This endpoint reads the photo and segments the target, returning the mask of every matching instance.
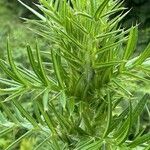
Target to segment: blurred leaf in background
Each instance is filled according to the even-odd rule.
[[[137,51],[141,51],[150,41],[150,0],[126,0],[125,2],[125,6],[129,9],[131,9],[130,13],[123,19],[123,23],[125,27],[129,27],[134,23],[138,23],[139,25],[139,38],[138,42]]]
[[[15,59],[16,59],[22,62],[22,60],[26,60],[24,48],[27,44],[28,42],[31,46],[36,40],[36,38],[39,38],[39,45],[44,48],[46,47],[46,42],[43,42],[42,38],[40,37],[39,37],[29,30],[30,26],[28,23],[28,25],[24,23],[24,17],[31,18],[37,18],[31,12],[21,5],[20,5],[18,1],[14,0],[1,0],[0,3],[0,54],[3,59],[6,55],[5,51],[6,47],[7,40],[8,36],[9,36],[11,43],[11,47],[12,47],[15,54]],[[33,2],[37,2],[36,1],[26,0],[25,2],[30,6],[34,6]]]

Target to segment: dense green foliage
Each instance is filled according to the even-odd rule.
[[[130,11],[121,22],[122,22],[123,26],[128,28],[134,23],[138,22],[139,24],[139,40],[137,48],[137,52],[142,50],[148,43],[150,40],[150,1],[146,0],[125,0],[124,3],[125,7],[129,9]],[[8,16],[4,19],[1,18],[1,21],[2,19],[4,24],[7,17],[11,18],[9,20],[12,20],[11,15],[8,15],[8,12],[9,12],[13,13],[17,19],[20,17],[35,18],[30,11],[21,5],[19,4],[17,0],[1,0],[1,12],[3,12],[2,16],[4,16],[3,14],[5,13],[2,9],[4,6],[8,8],[8,11],[5,15],[6,16]],[[35,5],[33,4],[38,2],[38,0],[23,0],[27,5],[39,11],[35,6]],[[14,21],[17,22],[17,20]],[[5,31],[7,29],[6,27]],[[19,42],[18,42],[19,44],[21,43]],[[19,27],[18,30],[20,29]],[[8,21],[8,19],[6,20]],[[24,30],[23,28],[22,30]],[[27,32],[26,30],[25,32]],[[3,43],[5,43],[4,41]],[[11,24],[12,26],[12,23]]]
[[[140,116],[144,110],[147,117],[149,113],[148,102],[150,100],[149,89],[145,90],[149,86],[150,80],[150,44],[136,57],[134,57],[134,52],[136,48],[138,36],[138,30],[136,25],[126,30],[118,26],[121,20],[126,16],[125,9],[119,1],[107,0],[102,1],[96,0],[94,1],[90,0],[74,1],[70,4],[60,0],[53,2],[50,0],[40,0],[40,5],[36,5],[42,12],[41,14],[20,1],[20,3],[26,7],[40,19],[38,20],[25,20],[32,28],[31,30],[44,38],[40,38],[46,43],[43,47],[36,39],[31,38],[35,46],[27,44],[27,54],[28,60],[25,64],[14,61],[12,50],[14,48],[10,46],[9,39],[7,42],[7,59],[0,59],[0,69],[6,75],[1,74],[0,83],[1,106],[0,117],[0,127],[1,131],[0,135],[6,137],[12,135],[4,146],[6,150],[13,149],[19,149],[18,145],[21,141],[20,149],[61,150],[81,150],[118,149],[118,150],[136,148],[145,149],[149,149],[150,133],[144,134],[145,129],[141,123]],[[110,16],[118,11],[120,15],[114,17]]]

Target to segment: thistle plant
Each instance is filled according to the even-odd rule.
[[[149,150],[150,133],[143,134],[144,129],[141,125],[139,117],[150,99],[149,93],[142,92],[140,97],[137,97],[138,88],[132,88],[132,85],[140,81],[143,86],[149,85],[150,81],[149,77],[150,71],[149,65],[150,61],[150,43],[139,56],[134,57],[138,36],[138,25],[133,26],[129,29],[121,28],[120,22],[128,12],[118,0],[60,0],[40,0],[39,4],[34,4],[41,10],[41,14],[28,6],[19,0],[19,2],[36,15],[40,19],[34,20],[24,19],[28,23],[32,25],[31,29],[39,35],[45,38],[45,42],[49,45],[47,49],[40,49],[36,39],[34,48],[27,44],[27,54],[30,67],[26,67],[15,62],[13,56],[11,47],[8,40],[7,47],[8,60],[0,60],[0,68],[6,75],[6,77],[0,77],[0,83],[1,87],[0,92],[1,98],[0,125],[1,131],[0,136],[7,136],[13,133],[12,142],[5,150],[16,149],[20,142],[24,139],[31,138],[35,140],[33,150],[94,150],[107,149],[118,150],[139,148]],[[134,132],[132,139],[128,137]]]

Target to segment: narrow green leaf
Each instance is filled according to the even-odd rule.
[[[75,101],[74,97],[70,97],[72,98],[68,99],[67,103],[67,107],[69,111],[70,115],[71,116],[72,116],[75,108]]]
[[[1,131],[0,132],[0,137],[5,136],[9,133],[13,131],[14,127],[10,127],[5,129]]]
[[[43,83],[45,83],[45,81],[39,73],[39,69],[38,66],[35,61],[34,58],[31,48],[28,44],[27,46],[27,49],[28,55],[30,62],[31,65],[33,70],[37,76],[42,82]]]
[[[37,102],[38,107],[41,112],[43,116],[45,121],[52,133],[57,135],[54,124],[53,125],[54,121],[53,123],[52,119],[48,114],[48,112],[43,110],[43,107],[40,102]]]
[[[150,58],[150,43],[149,43],[145,50],[144,50],[133,64],[133,66],[141,65],[149,56]]]
[[[28,85],[27,81],[23,78],[22,77],[18,70],[17,69],[16,65],[14,63],[14,59],[13,61],[11,49],[9,46],[9,41],[7,41],[7,51],[8,59],[10,66],[12,69],[14,73],[21,83],[25,85],[26,87]]]
[[[94,65],[94,68],[97,69],[102,69],[100,68],[105,69],[107,67],[111,67],[117,65],[118,65],[124,61],[109,61],[111,62],[99,63],[98,65],[98,63]]]
[[[6,124],[10,123],[8,121],[2,112],[2,110],[0,110],[0,122],[1,124],[5,124],[6,127]]]
[[[13,73],[11,68],[9,68],[7,63],[2,60],[0,60],[0,68],[10,77],[15,81],[18,82],[20,81],[17,76]]]
[[[86,146],[87,145],[92,144],[90,143],[94,142],[94,139],[93,138],[89,139],[91,138],[84,140],[81,139],[76,145],[76,146],[75,150],[80,150]]]
[[[43,98],[43,103],[44,111],[48,111],[48,107],[49,97],[49,89],[47,89],[44,91]]]
[[[16,87],[21,86],[21,84],[19,84],[19,83],[12,80],[11,80],[0,78],[0,83],[4,83],[3,84]]]
[[[127,119],[127,122],[126,120],[122,126],[124,127],[121,127],[120,134],[117,138],[117,144],[119,145],[125,142],[127,139],[129,135],[132,124],[132,105],[130,100],[129,107],[129,115]]]
[[[128,113],[129,111],[129,107],[127,107],[127,108],[123,110],[121,114],[118,116],[117,117],[117,118],[112,119],[112,121],[111,125],[109,129],[109,133],[110,132],[115,129],[116,126],[120,124]]]
[[[23,67],[22,66],[22,70],[21,68],[16,68],[19,70],[22,75],[23,76],[32,83],[35,82],[37,82],[39,85],[41,82],[34,73]]]
[[[24,88],[21,88],[15,92],[11,95],[6,98],[3,102],[7,102],[16,98],[17,97],[21,96],[22,95],[26,92],[28,91]]]
[[[85,27],[78,23],[74,20],[70,18],[67,18],[68,20],[69,21],[74,25],[81,31],[86,34],[88,34],[88,32],[85,28]]]
[[[58,82],[61,88],[65,87],[64,86],[64,85],[61,75],[59,64],[57,62],[56,54],[52,49],[51,53],[52,57],[53,65],[55,72],[55,73],[57,77]]]
[[[59,95],[60,102],[64,110],[66,109],[67,98],[65,92],[66,91],[61,91],[60,96]]]
[[[63,115],[60,114],[62,113],[58,113],[54,106],[55,105],[49,104],[49,107],[51,111],[53,111],[54,114],[59,122],[59,123],[64,130],[65,128],[67,132],[70,128],[72,128],[72,125],[70,121],[66,119]]]
[[[118,24],[130,11],[131,10],[127,11],[126,13],[122,13],[114,18],[114,19],[110,21],[109,26],[110,29],[113,29],[117,24],[118,26]]]
[[[20,0],[18,0],[19,2],[29,10],[39,18],[45,22],[46,22],[46,18],[42,15],[30,7],[28,6]]]
[[[33,100],[33,110],[35,114],[35,118],[37,119],[37,122],[43,125],[44,124],[44,120],[43,120],[41,115],[40,112],[40,111],[37,104],[36,100]]]
[[[86,128],[90,135],[91,134],[93,133],[93,129],[91,124],[90,119],[86,113],[82,113],[82,116],[84,124]]]
[[[122,74],[127,75],[129,77],[131,77],[137,79],[146,83],[149,83],[150,81],[150,80],[142,77],[133,73],[125,71],[123,71]]]
[[[113,47],[117,47],[118,45],[123,43],[123,42],[127,40],[127,38],[125,38],[121,40],[114,43],[108,45],[104,47],[99,49],[100,50],[97,50],[96,54],[100,54],[106,52],[110,50],[113,50]]]
[[[111,125],[112,119],[112,102],[109,91],[107,93],[108,106],[107,115],[107,122],[105,130],[103,134],[103,138],[104,138],[108,135],[110,130],[109,130]]]
[[[42,76],[43,80],[45,81],[46,85],[49,85],[49,83],[48,79],[44,70],[44,67],[43,67],[41,58],[40,53],[37,42],[36,43],[36,51],[38,63],[39,71]]]
[[[92,16],[84,12],[77,12],[75,13],[74,14],[74,15],[81,16],[85,17],[89,19],[92,19]]]
[[[120,88],[126,93],[130,96],[134,96],[129,92],[131,91],[129,91],[124,87],[122,86],[124,85],[120,85],[122,84],[117,81],[118,80],[113,79],[112,80],[115,84],[116,85]]]
[[[50,140],[50,136],[45,139],[32,150],[40,150],[42,146]]]
[[[35,5],[46,15],[44,16],[49,16],[50,18],[51,19],[56,23],[59,23],[57,24],[62,25],[62,21],[60,17],[57,12],[58,11],[54,11],[53,8],[51,8],[52,10],[44,8],[43,6],[36,4]],[[50,7],[49,6],[49,8],[50,8]],[[48,19],[47,18],[47,20],[48,20]],[[44,21],[44,20],[43,19],[43,21]],[[50,21],[51,21],[52,20],[50,20]]]
[[[21,89],[21,87],[19,85],[18,87],[14,87],[2,89],[0,87],[0,95],[6,95],[11,94]]]
[[[128,147],[133,148],[134,148],[146,142],[150,141],[150,133],[148,133],[136,139],[132,142],[128,144]]]
[[[12,101],[13,103],[22,115],[25,116],[28,121],[36,128],[40,127],[39,126],[34,118],[32,117],[31,116],[22,106],[19,101],[17,101],[13,99]]]
[[[124,60],[128,60],[130,58],[134,51],[136,47],[137,43],[138,35],[138,31],[137,27],[132,27],[130,31],[129,37],[128,41],[127,46],[124,52],[123,57]],[[122,71],[124,69],[125,65],[125,63],[122,63],[120,67],[120,71]]]
[[[83,45],[81,43],[80,44],[78,40],[73,37],[72,37],[68,34],[62,30],[58,29],[60,30],[57,29],[59,33],[61,33],[62,36],[67,38],[68,39],[74,44],[78,47],[79,47],[81,51],[83,49]]]
[[[7,107],[5,103],[1,102],[0,103],[0,104],[2,107],[5,113],[7,114],[8,118],[10,118],[11,121],[14,121],[12,122],[18,124],[19,122],[15,116],[14,115],[9,108],[10,107]]]
[[[117,13],[117,12],[126,10],[128,8],[121,7],[120,8],[114,9],[113,9],[110,11],[101,16],[101,18],[112,15],[113,14]]]
[[[103,38],[107,37],[112,36],[115,34],[117,34],[123,31],[119,29],[120,30],[113,31],[106,33],[102,33],[104,34],[100,33],[102,34],[96,36],[97,39]]]
[[[32,130],[31,130],[27,132],[20,137],[12,143],[6,148],[4,149],[7,150],[12,150],[20,141],[21,143],[21,140],[30,136],[33,132]]]
[[[129,107],[124,111],[127,111],[128,115],[127,117],[121,119],[123,120],[120,121],[121,123],[119,127],[114,133],[113,137],[115,138],[119,138],[118,139],[124,136],[126,132],[127,131],[128,131],[129,124],[131,120],[130,121],[130,117],[131,113],[130,115],[131,109],[130,111],[131,107],[130,109],[131,106],[127,106]]]
[[[82,149],[83,150],[99,150],[102,144],[102,140],[97,140],[99,141],[93,141],[92,143],[85,145]],[[76,149],[75,148],[75,150],[76,150]],[[78,148],[78,150],[79,150],[79,149]],[[80,149],[80,150],[81,150],[81,149]]]
[[[150,100],[150,95],[149,94],[145,94],[140,100],[134,109],[133,112],[132,117],[133,115],[133,120],[132,118],[133,123],[137,120],[139,115],[141,114],[143,110],[145,105],[146,105],[147,101]]]
[[[103,11],[107,5],[109,1],[110,0],[103,0],[103,2],[97,9],[94,15],[94,18],[97,22],[99,20],[100,16],[101,16]]]

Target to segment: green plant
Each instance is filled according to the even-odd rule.
[[[68,2],[61,0],[40,0],[41,5],[35,5],[44,13],[40,14],[20,1],[26,7],[41,19],[39,20],[30,20],[26,19],[26,21],[36,26],[33,31],[47,39],[49,44],[49,49],[40,51],[37,40],[35,51],[31,46],[27,45],[27,52],[31,68],[26,69],[23,65],[16,65],[13,59],[11,47],[7,44],[8,62],[0,59],[0,67],[6,74],[9,78],[0,78],[1,89],[0,90],[1,98],[0,127],[2,128],[0,136],[14,132],[14,141],[4,150],[15,149],[17,144],[25,138],[31,137],[36,139],[35,150],[39,149],[42,150],[88,150],[111,149],[133,149],[131,148],[149,149],[150,133],[143,134],[143,128],[141,127],[139,118],[150,97],[148,93],[141,93],[141,97],[136,97],[137,87],[133,88],[135,82],[140,82],[140,86],[144,86],[150,84],[149,75],[150,71],[149,67],[150,43],[146,48],[139,56],[133,58],[133,54],[136,47],[138,31],[136,25],[127,30],[122,29],[118,27],[118,23],[128,13],[121,13],[118,16],[112,17],[115,12],[123,12],[125,9],[119,1],[109,0],[105,0],[101,1],[97,0],[73,0]],[[134,132],[132,140],[128,137]],[[22,135],[17,138],[17,133]]]

